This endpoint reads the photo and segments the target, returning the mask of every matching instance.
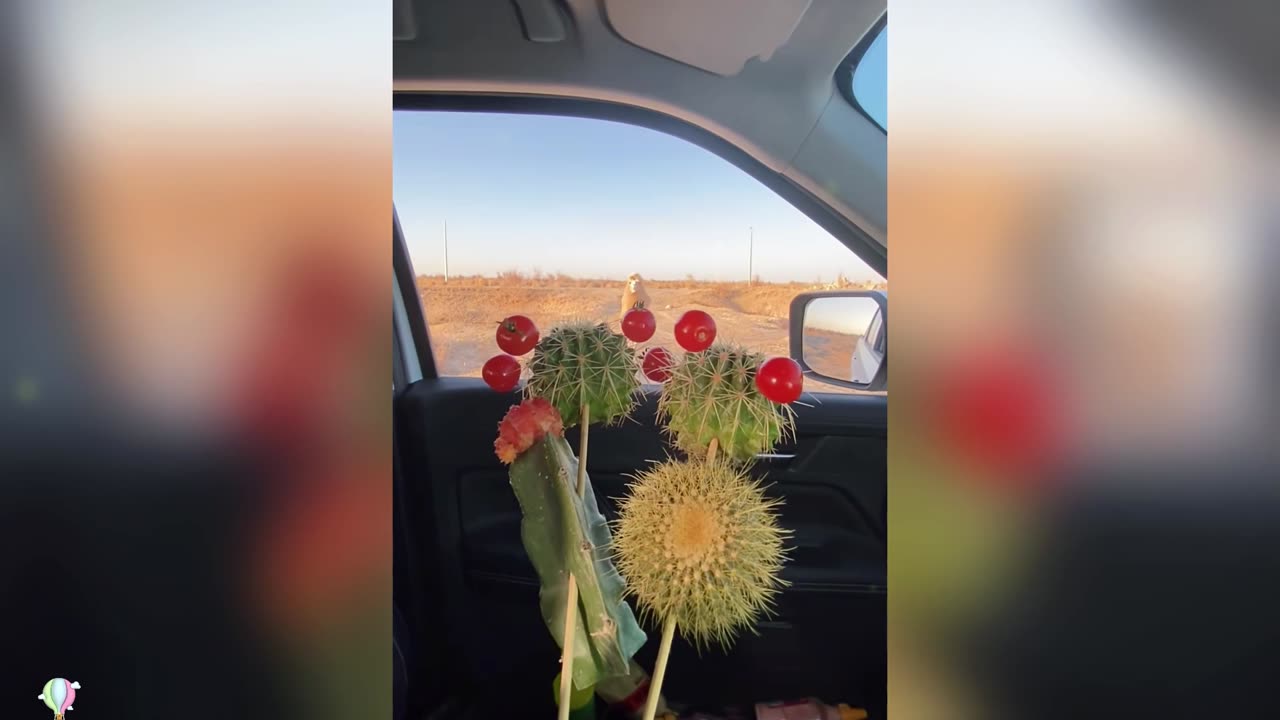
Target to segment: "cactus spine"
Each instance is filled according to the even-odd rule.
[[[789,533],[778,526],[774,511],[780,500],[766,498],[757,482],[726,460],[665,461],[636,476],[630,496],[624,500],[613,541],[619,569],[628,580],[628,593],[636,596],[643,618],[673,620],[690,640],[700,648],[715,642],[727,648],[736,630],[750,625],[769,608],[782,582],[777,576],[785,556],[783,540]]]
[[[639,388],[636,357],[623,336],[613,333],[603,324],[578,322],[554,328],[539,342],[528,365],[530,377],[526,387],[526,395],[546,398],[559,412],[568,428],[579,423],[583,407],[588,408],[587,423],[612,423],[624,418],[635,406],[634,392]]]
[[[659,402],[659,412],[667,421],[667,429],[677,446],[692,457],[700,457],[706,453],[713,440],[717,441],[722,454],[737,462],[749,462],[756,454],[767,452],[794,432],[794,414],[789,406],[774,404],[762,395],[755,385],[755,374],[765,357],[733,345],[718,342],[703,352],[685,354],[671,369],[670,377],[664,382]]]

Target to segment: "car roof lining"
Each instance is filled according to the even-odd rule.
[[[741,72],[747,62],[755,57],[766,62],[789,39],[810,5],[812,0],[601,0],[606,21],[621,38],[640,48],[721,76],[732,76]],[[734,15],[751,18],[752,22],[736,27],[737,32],[721,32],[723,19]]]

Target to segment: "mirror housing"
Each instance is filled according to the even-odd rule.
[[[806,375],[836,386],[865,391],[882,391],[887,389],[887,291],[825,291],[799,294],[792,300],[789,313],[790,355],[800,366]],[[880,357],[873,377],[860,382],[851,369],[847,378],[833,375],[829,367],[816,368],[805,358],[806,340],[806,326],[810,329],[810,353],[814,351],[813,318],[806,325],[806,315],[815,301],[822,301],[827,312],[823,313],[826,322],[830,322],[831,312],[837,304],[824,301],[840,298],[863,298],[866,303],[873,302],[876,309],[870,324],[878,328],[870,342],[874,348],[873,353]],[[858,345],[849,348],[851,354],[856,358],[864,343],[864,332],[855,338],[850,335],[850,342]]]

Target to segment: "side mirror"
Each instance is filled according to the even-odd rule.
[[[885,390],[887,386],[887,291],[831,291],[799,294],[790,305],[790,356],[799,363],[805,374],[833,385],[867,391]]]

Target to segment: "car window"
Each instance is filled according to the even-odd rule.
[[[882,129],[887,130],[887,25],[883,25],[855,61],[851,78],[851,95],[856,105]]]
[[[882,313],[877,309],[867,331],[867,336],[873,348],[878,352],[882,351],[882,338],[881,334],[882,322]]]
[[[494,337],[498,321],[512,314],[526,314],[543,330],[570,319],[597,319],[618,328],[622,305],[639,292],[657,317],[658,332],[648,343],[676,349],[672,327],[685,310],[703,309],[715,318],[721,338],[773,356],[789,354],[789,303],[798,293],[820,289],[885,288],[884,279],[821,227],[746,172],[700,146],[653,130],[604,120],[544,115],[397,110],[394,116],[394,202],[421,294],[432,349],[439,374],[478,377],[485,361],[498,352]],[[814,382],[812,391],[834,390]]]

